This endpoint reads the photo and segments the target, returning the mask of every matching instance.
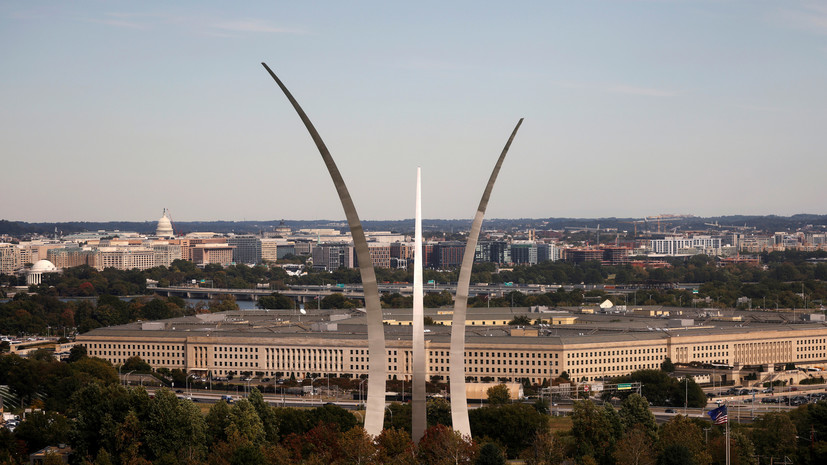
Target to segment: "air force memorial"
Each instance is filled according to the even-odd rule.
[[[369,372],[365,422],[365,431],[375,436],[381,433],[385,408],[385,383],[388,378],[383,318],[378,287],[366,238],[356,209],[346,185],[330,153],[318,132],[302,108],[283,83],[266,64],[261,63],[286,96],[304,124],[321,155],[339,196],[352,236],[363,285],[367,323]],[[524,119],[520,119],[504,147],[487,183],[473,220],[462,260],[454,307],[450,347],[450,368],[451,414],[454,429],[466,438],[471,436],[467,405],[465,379],[465,326],[469,285],[476,246],[485,213],[493,187],[508,151]],[[420,173],[418,169],[416,187],[414,301],[412,328],[413,337],[412,437],[416,441],[422,438],[426,427],[425,408],[425,359],[422,272],[421,190]]]

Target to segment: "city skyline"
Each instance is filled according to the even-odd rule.
[[[174,220],[286,218],[344,218],[320,163],[294,115],[273,101],[271,83],[261,82],[259,62],[268,61],[310,113],[340,162],[362,219],[410,217],[410,185],[416,165],[423,166],[424,218],[464,218],[477,202],[476,180],[485,177],[488,163],[515,118],[526,116],[526,125],[502,173],[488,218],[640,217],[665,213],[689,213],[699,216],[823,213],[824,183],[818,178],[827,165],[819,150],[827,93],[824,89],[827,9],[807,2],[592,2],[528,2],[518,5],[437,4],[277,5],[254,3],[228,8],[215,4],[40,3],[0,5],[0,38],[12,46],[1,51],[0,98],[4,102],[0,135],[4,141],[3,218],[28,222],[156,220],[162,207],[170,208]]]

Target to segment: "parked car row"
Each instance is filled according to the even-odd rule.
[[[768,404],[778,404],[794,406],[803,405],[809,403],[813,403],[822,400],[827,400],[827,393],[822,392],[820,393],[815,393],[807,395],[771,397],[764,397],[761,401],[761,403]]]

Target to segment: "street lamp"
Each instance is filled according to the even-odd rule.
[[[188,382],[191,377],[196,376],[195,372],[190,374],[188,374],[185,379],[185,387],[187,392],[188,393],[186,394],[191,396],[191,392],[189,387],[189,383]]]
[[[688,400],[688,375],[685,375],[685,401],[684,416],[688,415],[687,414]]]
[[[359,387],[359,397],[360,405],[363,401],[362,390],[362,386],[364,382],[368,380],[368,378],[365,378],[360,382]]]
[[[311,396],[314,392],[315,394],[315,389],[313,387],[313,383],[318,380],[322,378],[318,377],[317,378],[313,378],[311,381]],[[319,392],[319,400],[321,404],[321,395]]]

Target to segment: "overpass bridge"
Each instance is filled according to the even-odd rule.
[[[261,296],[268,296],[275,292],[293,299],[300,304],[314,301],[338,292],[351,299],[364,301],[364,292],[361,284],[327,284],[325,285],[292,285],[285,289],[237,289],[189,286],[156,287],[151,289],[154,293],[164,296],[175,296],[183,298],[208,300],[220,295],[232,295],[237,300],[257,301]],[[509,283],[499,284],[477,283],[469,287],[469,298],[481,295],[502,296],[512,291],[518,291],[524,294],[541,294],[562,289],[568,291],[575,289],[586,291],[597,289],[613,294],[627,294],[646,287],[642,285],[613,285],[591,284],[561,285],[517,284]],[[398,293],[404,296],[412,296],[413,286],[409,283],[379,283],[379,293]],[[446,291],[456,294],[456,283],[429,283],[424,286],[425,293],[438,293]],[[675,287],[683,289],[697,289],[698,284],[688,283],[675,284]]]

